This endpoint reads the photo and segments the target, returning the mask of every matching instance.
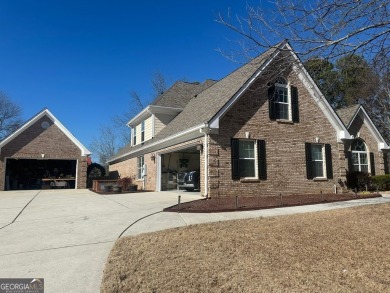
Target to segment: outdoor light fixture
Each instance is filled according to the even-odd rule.
[[[203,149],[203,144],[198,144],[197,143],[196,148],[198,151],[202,151]]]
[[[44,158],[45,156],[45,154],[41,154],[41,157]]]
[[[154,163],[155,161],[155,155],[153,152],[151,155],[151,159]]]

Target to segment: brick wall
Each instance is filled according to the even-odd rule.
[[[87,164],[86,157],[81,155],[81,150],[47,117],[42,117],[42,118],[16,137],[1,149],[0,164],[0,174],[2,174],[0,182],[0,190],[4,190],[4,184],[5,158],[42,159],[42,153],[45,159],[62,159],[77,160],[77,164],[78,168],[77,173],[78,183],[78,188],[86,188],[86,176]],[[46,129],[41,128],[41,124],[44,120],[50,123],[50,127]]]
[[[307,193],[333,192],[334,186],[339,178],[345,181],[345,171],[344,148],[342,144],[337,143],[337,133],[316,103],[293,71],[289,71],[288,78],[290,84],[298,87],[299,99],[299,107],[300,123],[285,123],[269,120],[269,113],[267,87],[263,86],[269,81],[258,79],[251,87],[227,113],[220,122],[219,135],[211,135],[209,146],[210,154],[209,153],[210,166],[209,170],[210,182],[209,193],[210,197],[232,195],[259,196],[265,195]],[[248,181],[232,180],[231,165],[231,151],[230,142],[231,138],[245,138],[248,131],[251,139],[266,140],[267,180],[252,180]],[[332,151],[333,173],[334,179],[323,181],[317,181],[306,179],[306,172],[305,142],[314,143],[317,136],[322,144],[331,144]]]

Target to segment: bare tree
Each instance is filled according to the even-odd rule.
[[[21,113],[22,113],[21,108],[10,100],[4,92],[0,92],[0,141],[2,140],[19,128],[22,124]]]
[[[320,57],[330,59],[344,55],[357,54],[363,56],[366,60],[370,60],[380,52],[384,52],[385,56],[389,54],[390,12],[390,0],[315,0],[311,1],[301,0],[277,0],[273,2],[269,1],[269,5],[257,7],[247,5],[247,16],[233,16],[228,11],[227,15],[219,14],[217,21],[243,37],[238,42],[245,55],[251,57],[260,53],[283,39],[289,39],[297,53],[305,59],[312,57]]]
[[[126,125],[130,119],[136,115],[141,111],[149,104],[160,95],[165,92],[168,87],[165,76],[159,71],[154,71],[151,81],[151,85],[152,93],[150,97],[142,97],[135,91],[130,91],[130,99],[128,105],[128,110],[122,113],[116,114],[113,118],[113,123],[117,131],[118,141],[119,147],[127,145],[130,141],[130,133],[129,129]]]
[[[117,140],[118,142],[117,136],[113,128],[108,126],[101,126],[97,137],[93,137],[90,147],[93,153],[96,153],[99,159],[100,164],[106,166],[108,159],[116,154],[117,148]]]
[[[131,140],[130,130],[127,126],[128,121],[146,107],[152,100],[156,98],[166,90],[168,86],[164,75],[157,70],[153,75],[151,82],[152,95],[148,98],[143,98],[135,91],[130,91],[130,98],[127,111],[115,114],[112,120],[112,124],[110,125],[101,126],[97,136],[93,138],[90,147],[93,152],[97,154],[99,161],[102,165],[106,165],[107,160],[115,155],[119,149],[126,146]]]

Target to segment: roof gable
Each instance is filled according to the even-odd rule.
[[[343,121],[348,129],[349,129],[352,125],[359,115],[361,117],[364,124],[366,125],[370,132],[376,140],[378,144],[378,149],[390,149],[389,145],[388,145],[383,137],[380,133],[375,125],[362,105],[357,104],[343,109],[337,110],[337,114],[343,119]]]
[[[45,116],[47,116],[76,146],[80,149],[82,157],[83,156],[89,155],[91,154],[89,150],[85,147],[72,135],[70,131],[65,128],[62,124],[49,110],[45,108],[25,123],[18,129],[10,135],[0,142],[0,151],[3,146],[4,146],[10,142],[35,123],[41,118]]]

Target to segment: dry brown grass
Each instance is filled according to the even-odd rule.
[[[115,245],[108,259],[100,292],[337,292],[390,292],[390,204],[383,204],[316,213],[288,216],[223,222],[185,227],[120,239]]]

